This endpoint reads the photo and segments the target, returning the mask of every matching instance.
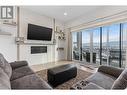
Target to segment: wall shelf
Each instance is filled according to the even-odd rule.
[[[44,43],[24,43],[22,44],[29,45],[55,45],[52,43],[46,44]]]
[[[63,47],[59,47],[58,46],[57,51],[60,50],[62,50],[63,52],[64,48]]]
[[[8,19],[6,20],[2,20],[2,24],[13,26],[17,26],[17,22],[13,20]]]
[[[17,44],[24,45],[56,45],[53,43],[48,43],[50,44],[46,43],[27,43],[21,42],[17,42]]]
[[[16,26],[18,25],[15,23],[10,23],[4,22],[3,24],[7,25]]]
[[[6,35],[11,36],[12,34],[8,32],[0,31],[0,35]]]

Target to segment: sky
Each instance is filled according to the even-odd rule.
[[[112,41],[119,41],[119,34],[120,28],[120,24],[115,24],[108,26],[104,26],[102,29],[102,42],[106,42],[107,40],[107,31],[109,31],[109,42]],[[98,43],[100,40],[100,28],[93,28],[95,29],[83,30],[82,31],[82,42],[85,43],[90,43],[90,33],[92,30],[93,34],[93,41],[94,43]],[[124,25],[123,23],[123,27],[124,33],[123,31],[124,34],[123,35],[124,41],[127,40],[127,23],[125,23]],[[76,36],[77,33],[76,32],[72,34],[76,35],[72,37],[75,37],[72,39],[76,41],[77,37]],[[126,34],[125,32],[126,30]]]

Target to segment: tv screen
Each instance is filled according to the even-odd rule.
[[[32,24],[28,24],[28,28],[27,39],[32,40],[38,40],[51,41],[52,37],[52,28],[49,28],[45,27]]]

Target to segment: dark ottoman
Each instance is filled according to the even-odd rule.
[[[58,86],[58,85],[63,83],[69,80],[70,79],[75,78],[77,75],[77,67],[71,64],[66,64],[68,65],[65,65],[53,68],[49,69],[47,75],[48,73],[47,77],[48,75],[48,83],[52,85],[54,87]]]

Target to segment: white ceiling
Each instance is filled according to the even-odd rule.
[[[86,16],[84,15],[90,12],[94,12],[95,10],[99,10],[97,9],[101,7],[99,6],[28,6],[26,7],[25,5],[24,9],[25,8],[32,11],[41,14],[39,15],[43,15],[54,18],[64,23],[74,20],[77,18],[80,18],[82,16]],[[68,13],[67,14],[67,16],[64,15],[64,12]]]

